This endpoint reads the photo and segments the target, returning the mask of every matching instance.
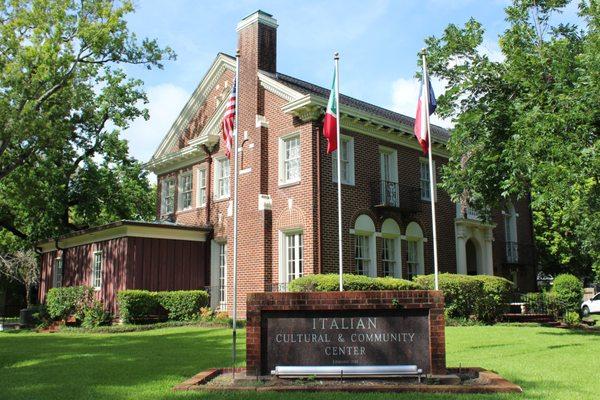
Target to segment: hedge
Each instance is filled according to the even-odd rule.
[[[564,313],[571,312],[579,312],[583,296],[583,285],[581,280],[575,276],[570,274],[561,274],[556,276],[553,282],[551,291],[555,294],[558,301],[564,305]]]
[[[344,290],[353,291],[386,290],[417,290],[422,288],[419,284],[406,280],[388,277],[384,278],[374,278],[362,275],[343,274],[343,280]],[[287,289],[291,292],[315,292],[339,291],[339,274],[315,274],[304,276],[291,281]]]
[[[495,322],[507,311],[514,288],[513,283],[501,277],[482,275],[473,276],[444,273],[439,275],[439,288],[444,292],[446,313],[450,318],[469,318],[474,315],[478,320],[485,322]],[[422,275],[414,278],[415,282],[428,289],[434,289],[434,275]]]
[[[167,311],[169,320],[186,321],[198,318],[200,309],[208,304],[208,292],[201,290],[191,290],[189,291],[172,291],[158,292],[158,297],[160,305]]]
[[[208,304],[208,292],[200,290],[180,291],[169,291],[153,292],[145,290],[125,290],[119,292],[117,296],[119,308],[120,316],[123,321],[127,323],[137,323],[150,321],[166,314],[169,320],[191,320],[199,317],[200,309]]]
[[[90,287],[82,286],[64,286],[66,287],[52,288],[48,291],[46,298],[46,305],[49,316],[53,319],[67,320],[71,316],[80,321],[84,319],[84,313],[87,307],[92,306],[94,289]]]

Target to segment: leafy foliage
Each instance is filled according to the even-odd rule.
[[[51,288],[48,292],[46,298],[46,306],[49,316],[53,319],[66,320],[71,316],[80,321],[84,319],[85,314],[85,310],[93,304],[93,298],[94,288],[83,286],[71,286],[69,287]]]
[[[344,290],[351,291],[380,290],[409,290],[422,289],[418,284],[410,281],[388,277],[384,278],[374,278],[362,275],[343,274],[343,280]],[[290,292],[335,291],[339,290],[339,274],[315,274],[313,275],[307,275],[296,279],[290,282],[288,289]]]
[[[499,38],[502,60],[493,60],[481,51],[485,28],[472,18],[463,26],[449,25],[441,36],[427,38],[429,72],[446,83],[446,91],[438,100],[437,112],[453,120],[454,128],[448,147],[451,153],[449,164],[444,169],[443,186],[454,200],[473,207],[485,215],[486,210],[500,206],[508,199],[531,198],[537,242],[541,251],[540,259],[545,272],[552,274],[569,271],[581,277],[590,277],[593,269],[600,273],[600,139],[598,132],[600,113],[600,5],[597,1],[581,2],[578,10],[582,27],[559,23],[561,9],[570,2],[565,0],[540,1],[516,0],[506,10],[506,19],[509,26]]]
[[[119,309],[119,316],[125,323],[144,322],[152,315],[156,315],[159,313],[160,305],[158,297],[156,292],[152,292],[145,290],[125,290],[118,292],[117,297]]]
[[[208,293],[202,290],[178,291],[167,291],[153,292],[145,290],[124,290],[117,293],[117,297],[119,306],[119,313],[122,320],[127,323],[134,323],[147,322],[154,318],[163,316],[166,314],[169,320],[176,320],[181,321],[198,319],[202,308],[208,304]]]
[[[178,291],[170,291],[158,292],[158,297],[160,305],[168,312],[168,319],[181,321],[197,319],[200,315],[201,309],[208,304],[208,292],[201,290],[191,290],[187,291],[182,290]]]
[[[0,245],[7,249],[20,248],[46,238],[117,219],[138,219],[151,217],[155,199],[139,162],[129,156],[127,143],[119,134],[137,117],[148,117],[147,111],[141,107],[147,102],[141,81],[129,78],[121,67],[134,64],[162,68],[164,60],[175,58],[170,48],[161,48],[155,40],[146,39],[140,40],[127,28],[126,15],[134,11],[133,1],[93,0],[1,0],[0,6],[0,161]]]
[[[572,274],[561,274],[556,277],[553,282],[552,291],[555,295],[558,301],[564,305],[564,312],[579,312],[584,292],[581,280]]]
[[[111,314],[105,311],[103,305],[100,301],[94,300],[91,305],[87,306],[83,311],[84,315],[81,326],[84,328],[93,328],[101,326],[110,325],[112,319]]]
[[[32,250],[24,251],[20,250],[12,254],[1,256],[0,254],[0,276],[3,275],[9,279],[17,282],[23,284],[26,290],[26,303],[29,308],[31,305],[31,291],[34,286],[39,283],[40,277],[40,269],[38,265],[38,258]]]
[[[482,282],[482,294],[478,298],[475,304],[475,313],[477,320],[485,322],[496,322],[504,313],[508,312],[512,294],[515,292],[515,285],[510,281],[504,278],[493,276],[480,275],[472,277],[476,280]]]

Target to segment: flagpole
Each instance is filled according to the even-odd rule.
[[[336,137],[337,145],[336,149],[337,153],[336,162],[337,160],[337,175],[338,197],[338,241],[339,263],[339,288],[340,292],[343,291],[343,274],[342,229],[342,201],[341,192],[342,188],[341,183],[342,178],[341,165],[341,150],[340,127],[341,122],[340,117],[339,88],[339,53],[335,52],[334,56],[335,68],[336,111],[336,126],[337,132]]]
[[[433,245],[434,261],[434,286],[435,290],[439,290],[438,267],[437,240],[436,218],[435,205],[434,176],[432,153],[432,143],[433,139],[431,134],[430,125],[429,102],[429,83],[426,60],[426,49],[422,49],[422,54],[423,74],[424,92],[425,96],[424,101],[426,121],[426,125],[428,142],[428,155],[430,192],[430,196],[432,219]]]
[[[236,355],[237,306],[237,272],[238,250],[238,177],[239,173],[238,154],[238,125],[239,103],[239,89],[240,85],[239,78],[239,69],[240,49],[236,50],[236,72],[235,83],[236,87],[235,100],[235,118],[234,141],[234,178],[233,201],[233,304],[232,315],[233,319],[232,328],[232,343],[233,347],[232,351],[233,365],[233,378],[235,381]]]

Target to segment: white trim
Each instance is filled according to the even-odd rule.
[[[429,174],[429,162],[428,158],[419,157],[419,180],[421,192],[421,200],[429,202],[431,200],[424,198],[422,195],[423,191],[421,176],[423,166],[425,166],[428,176]],[[433,179],[434,192],[433,194],[434,202],[438,202],[437,178],[437,173],[436,164],[435,160],[432,161],[433,165],[433,177],[429,176],[429,181],[430,180]],[[430,185],[428,181],[427,188],[427,192],[430,192]],[[430,195],[431,197],[431,192]]]
[[[64,266],[62,257],[56,257],[53,259],[52,270],[52,286],[53,288],[62,287],[62,283],[64,271]],[[56,279],[58,278],[57,269],[57,263],[60,264],[60,279]]]
[[[278,181],[279,187],[282,187],[298,183],[301,181],[301,168],[302,162],[301,141],[301,137],[299,132],[295,132],[279,137],[278,140]],[[297,178],[288,180],[287,181],[286,176],[285,165],[288,160],[286,158],[286,145],[289,141],[297,138],[298,142],[298,174]]]
[[[189,123],[191,119],[197,111],[207,99],[208,94],[214,87],[225,70],[235,71],[235,61],[228,56],[219,53],[213,63],[196,88],[188,101],[174,122],[149,162],[157,159],[166,154],[171,145],[181,132]]]
[[[179,174],[178,179],[178,194],[177,211],[185,211],[193,209],[193,200],[194,192],[193,177],[192,170]],[[185,178],[190,178],[190,187],[189,191],[190,197],[190,203],[188,207],[183,207],[183,199],[184,191],[183,182]]]
[[[231,179],[232,177],[230,160],[225,156],[220,156],[215,158],[215,165],[213,173],[213,197],[214,201],[221,201],[229,199],[231,195]],[[227,161],[228,166],[227,170],[228,174],[227,178],[228,182],[226,190],[227,190],[227,194],[223,194],[219,193],[219,174],[223,168],[222,163]],[[224,177],[220,179],[225,179]]]
[[[238,23],[236,29],[236,33],[248,26],[256,22],[275,28],[278,28],[277,20],[270,15],[266,13],[259,10],[249,15],[244,18]]]
[[[274,79],[259,71],[258,73],[258,77],[261,87],[268,91],[289,102],[297,100],[303,97],[301,93],[296,91]]]
[[[206,204],[208,200],[207,183],[207,166],[202,166],[197,169],[196,176],[196,208],[202,208],[206,207]],[[202,187],[200,184],[200,176],[202,172],[204,181]],[[204,189],[204,198],[202,202],[200,194],[202,189]]]
[[[102,250],[98,250],[93,252],[92,263],[92,270],[90,286],[92,286],[97,292],[101,289],[103,281],[104,259],[103,252]],[[100,265],[99,270],[97,273],[96,270],[97,256],[99,256],[99,263]],[[99,285],[95,285],[96,281],[99,281]],[[95,274],[99,273],[99,277]]]
[[[115,227],[71,237],[65,239],[59,240],[59,248],[69,248],[92,243],[124,237],[133,237],[180,240],[202,242],[206,241],[207,231],[197,230],[178,229],[166,226],[164,227],[157,227],[133,225],[121,225]],[[54,241],[50,241],[39,245],[43,253],[55,251],[56,247]]]
[[[160,214],[161,216],[165,216],[175,212],[175,201],[177,181],[174,176],[170,176],[162,179],[161,184],[161,190],[160,197],[161,201]],[[167,189],[171,186],[169,183],[170,182],[172,183],[172,187],[173,193],[168,196],[173,198],[172,210],[167,210]]]
[[[288,276],[287,262],[288,262],[286,249],[287,251],[287,237],[293,235],[298,236],[302,241],[301,245],[295,248],[302,248],[302,258],[299,260],[302,262],[301,271],[296,270],[296,278],[303,276],[304,272],[304,263],[305,259],[304,244],[304,232],[302,228],[294,228],[292,229],[285,229],[279,230],[278,237],[278,283],[289,283]],[[298,264],[294,266],[298,269]]]

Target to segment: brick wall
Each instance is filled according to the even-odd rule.
[[[355,311],[359,313],[366,310],[395,310],[399,309],[409,310],[414,309],[429,310],[429,363],[432,369],[423,373],[445,374],[446,370],[445,348],[444,303],[443,294],[439,291],[374,291],[370,292],[323,292],[301,293],[250,293],[247,298],[246,357],[247,374],[254,375],[269,373],[265,370],[266,356],[265,351],[267,342],[265,312],[274,311],[285,311],[288,316],[304,311],[312,313],[320,311]]]

